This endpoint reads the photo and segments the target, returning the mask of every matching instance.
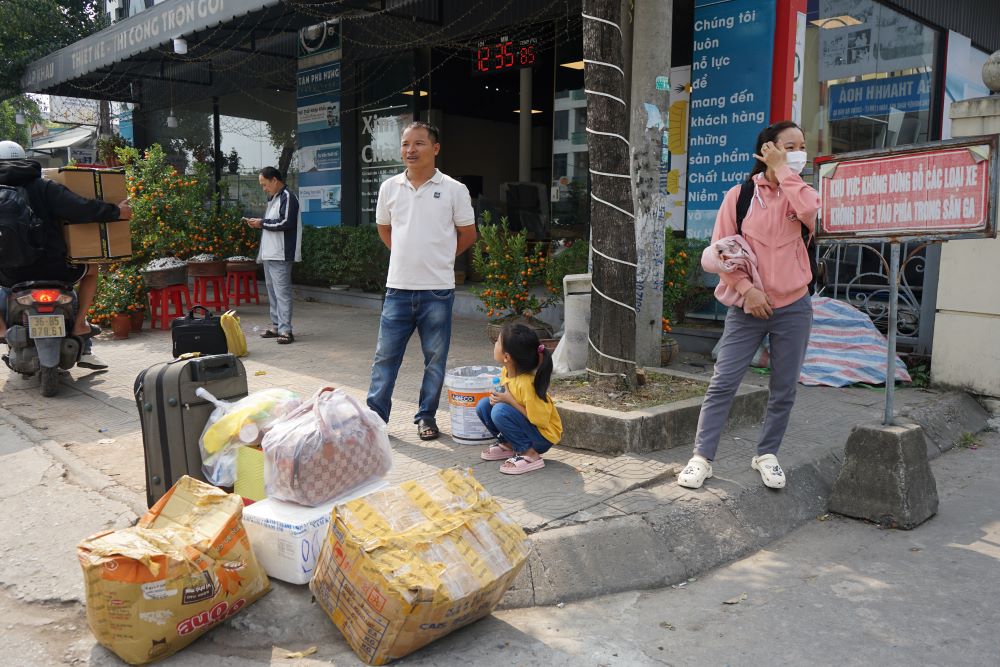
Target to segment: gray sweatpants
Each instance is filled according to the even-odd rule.
[[[752,317],[737,307],[730,307],[726,318],[713,375],[700,412],[694,452],[709,460],[713,460],[739,384],[765,335],[769,335],[771,374],[769,388],[769,398],[763,431],[757,447],[757,455],[776,454],[781,443],[795,399],[798,380],[807,348],[812,321],[811,297],[807,295],[792,304],[775,310],[769,319],[763,320]]]
[[[293,261],[265,260],[263,262],[272,328],[280,334],[287,334],[292,333],[292,283],[291,278]]]

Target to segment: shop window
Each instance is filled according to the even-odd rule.
[[[563,110],[561,111],[556,111],[554,115],[554,139],[558,141],[561,140],[565,140],[569,138],[569,110]]]
[[[811,155],[831,154],[864,149],[886,148],[934,139],[933,132],[938,94],[935,70],[940,40],[939,31],[874,0],[810,0],[809,7],[804,64],[802,123]]]

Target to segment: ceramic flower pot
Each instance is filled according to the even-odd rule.
[[[144,310],[138,310],[130,313],[130,332],[135,333],[141,332],[145,316]]]
[[[131,316],[127,313],[117,313],[112,320],[112,324],[113,338],[116,340],[128,339],[131,326]]]
[[[667,366],[675,360],[678,356],[680,351],[679,344],[675,338],[664,336],[661,340],[661,345],[660,362],[663,367]]]

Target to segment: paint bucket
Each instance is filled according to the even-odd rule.
[[[476,412],[476,405],[483,398],[488,397],[492,390],[492,378],[500,376],[500,368],[496,366],[465,366],[452,369],[447,372],[445,378],[451,422],[452,437],[457,443],[475,445],[491,441],[494,437],[481,422]]]

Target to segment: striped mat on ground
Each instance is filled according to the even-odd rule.
[[[847,302],[829,298],[813,296],[812,301],[814,317],[808,348],[799,380],[804,385],[842,387],[857,383],[874,384],[885,384],[886,366],[888,350],[886,338],[874,325],[869,317]],[[896,381],[907,382],[911,380],[904,363],[896,356]],[[754,359],[753,366],[768,367],[769,356],[765,348]]]

